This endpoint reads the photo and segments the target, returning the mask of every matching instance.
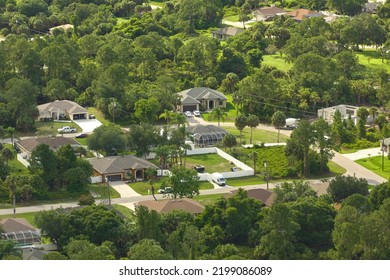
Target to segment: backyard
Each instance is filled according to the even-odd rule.
[[[186,160],[186,167],[191,168],[191,169],[196,165],[203,165],[205,168],[205,172],[210,173],[210,174],[216,172],[227,172],[231,171],[231,167],[235,167],[232,165],[225,159],[221,157],[217,154],[202,154],[200,155],[196,155],[188,156]]]
[[[258,143],[256,144],[265,143],[276,143],[277,141],[277,132],[268,131],[259,129],[253,129],[253,143]],[[235,127],[228,127],[222,126],[222,128],[229,132],[235,136],[236,136],[238,143],[240,140],[240,131]],[[242,141],[248,144],[249,144],[250,140],[250,136],[251,130],[248,126],[242,131]],[[287,136],[280,134],[279,142],[285,142],[288,138]]]
[[[384,170],[382,170],[382,156],[375,156],[358,160],[356,162],[366,168],[372,171],[382,177],[386,179],[390,179],[390,161],[386,155],[384,157]]]

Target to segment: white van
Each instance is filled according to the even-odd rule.
[[[222,174],[218,173],[213,173],[212,176],[212,181],[220,186],[224,186],[226,185],[226,181]]]

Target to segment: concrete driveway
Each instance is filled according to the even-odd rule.
[[[376,148],[373,148],[360,150],[354,153],[347,154],[343,154],[343,156],[349,159],[354,161],[359,159],[371,157],[376,156],[378,156],[382,154],[380,146]],[[387,156],[386,154],[385,152],[385,156]]]
[[[127,198],[131,197],[142,196],[136,192],[127,184],[123,182],[119,181],[114,181],[116,182],[111,182],[109,183],[112,188],[113,188],[120,194],[121,198]]]
[[[83,120],[74,120],[75,123],[82,129],[83,133],[89,133],[93,132],[94,129],[102,125],[102,123],[96,119],[85,119]]]

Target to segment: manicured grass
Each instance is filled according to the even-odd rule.
[[[367,70],[376,70],[383,69],[387,71],[388,73],[390,70],[390,65],[385,59],[383,64],[382,60],[378,52],[374,49],[368,49],[362,52],[355,52],[356,57],[357,55],[358,61],[359,63],[367,68]]]
[[[46,122],[42,121],[38,121],[34,124],[36,124],[36,128],[37,130],[36,135],[43,136],[59,135],[58,130],[58,129],[63,127],[64,126],[68,126],[76,128],[76,132],[82,132],[82,130],[76,123],[72,122],[58,122],[50,121]]]
[[[140,181],[142,182],[137,182],[129,183],[130,186],[133,190],[142,195],[150,195],[151,193],[151,185],[146,181]],[[213,186],[210,182],[206,181],[202,181],[201,183],[200,181],[200,190],[211,189],[213,188]],[[155,190],[156,195],[157,194],[160,187],[163,179],[159,178],[153,181],[153,185]],[[150,192],[147,191],[149,190]]]
[[[239,22],[239,15],[231,15],[233,16],[224,17],[223,20],[234,22]]]
[[[154,6],[163,7],[164,3],[163,2],[151,1],[150,0],[149,4]]]
[[[107,125],[112,122],[109,122],[111,121],[105,119],[103,113],[96,108],[94,107],[88,107],[87,110],[89,114],[91,114],[95,115],[96,119],[102,123],[103,125]]]
[[[94,198],[101,199],[108,199],[107,184],[103,183],[99,184],[89,184],[87,188],[87,190],[96,197]],[[110,197],[113,198],[119,198],[121,197],[119,193],[113,188],[110,185]],[[97,196],[95,196],[95,195],[99,195]]]
[[[135,216],[133,211],[130,209],[122,205],[119,205],[115,204],[111,206],[114,208],[122,214],[128,219],[130,220],[134,220]]]
[[[253,143],[276,143],[277,141],[277,133],[275,132],[267,131],[259,129],[253,129]],[[240,134],[239,130],[235,127],[223,127],[222,125],[223,128],[235,136],[236,136],[238,143],[240,140]],[[242,131],[242,140],[249,144],[250,140],[250,129],[251,128],[247,127]],[[280,134],[279,142],[285,142],[288,138],[287,136]]]
[[[267,182],[264,180],[264,176],[260,176],[256,175],[257,176],[252,176],[236,178],[231,178],[227,179],[227,185],[237,187],[250,185],[254,185],[263,184]]]
[[[341,175],[347,172],[347,170],[341,166],[332,161],[329,161],[328,164],[329,169],[331,174],[330,175],[331,177],[339,175]]]
[[[24,213],[20,213],[18,214],[16,208],[16,218],[23,218],[27,220],[32,226],[36,227],[34,220],[34,218],[36,214],[36,212]],[[0,216],[0,220],[4,218],[12,218],[15,216],[12,214],[7,214],[9,215],[2,215]],[[14,211],[12,210],[10,210],[11,213]]]
[[[10,173],[12,174],[19,175],[27,174],[29,172],[27,168],[21,163],[17,160],[17,156],[16,152],[12,146],[11,144],[5,144],[4,146],[10,149],[11,149],[14,154],[15,157],[7,163],[10,169]]]
[[[207,205],[211,205],[215,203],[217,201],[226,194],[213,194],[211,195],[204,195],[196,196],[192,199],[199,201],[198,202],[205,206]]]
[[[87,146],[87,138],[74,138],[74,140],[78,142],[83,146]]]
[[[289,63],[287,63],[279,54],[276,54],[272,55],[263,55],[263,60],[262,64],[274,67],[285,72],[289,71],[292,68],[293,64]]]
[[[386,179],[390,179],[390,161],[385,155],[384,160],[384,170],[382,170],[382,157],[380,156],[374,156],[376,157],[371,157],[358,160],[356,162],[366,168]]]
[[[218,172],[229,172],[232,166],[227,160],[223,158],[216,154],[204,154],[200,155],[188,156],[186,160],[186,167],[191,169],[196,165],[203,165],[205,168],[205,172],[211,173]]]

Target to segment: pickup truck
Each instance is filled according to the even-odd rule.
[[[74,133],[76,132],[76,128],[72,128],[68,126],[64,126],[64,127],[58,129],[58,132],[61,133]]]

